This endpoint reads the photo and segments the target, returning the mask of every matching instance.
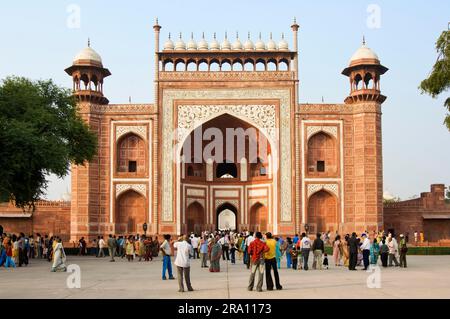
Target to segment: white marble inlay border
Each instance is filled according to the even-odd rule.
[[[116,126],[116,142],[123,136],[129,133],[133,133],[139,136],[145,140],[147,140],[147,126],[143,125],[132,125],[134,126],[128,125],[130,126]]]
[[[116,184],[116,200],[119,196],[119,195],[131,189],[134,190],[139,193],[145,197],[147,197],[146,192],[146,188],[147,190],[146,184]]]

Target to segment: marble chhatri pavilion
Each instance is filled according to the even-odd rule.
[[[278,43],[271,38],[265,43],[260,36],[254,43],[249,35],[240,40],[238,33],[231,40],[226,33],[220,43],[215,34],[209,42],[203,34],[197,42],[192,34],[186,44],[180,34],[175,40],[170,38],[160,47],[160,24],[154,24],[155,44],[155,100],[153,104],[110,104],[103,92],[104,80],[112,74],[103,64],[100,56],[89,45],[76,56],[71,66],[65,70],[73,79],[73,90],[79,104],[79,113],[98,136],[99,153],[88,165],[72,167],[72,196],[70,204],[60,221],[61,225],[48,231],[44,222],[36,222],[33,231],[64,233],[75,241],[82,236],[91,238],[98,235],[141,233],[145,222],[148,226],[147,233],[182,233],[228,227],[243,230],[271,231],[276,234],[292,234],[306,229],[310,232],[331,231],[375,230],[383,227],[383,198],[381,106],[386,97],[381,94],[380,78],[388,69],[382,65],[377,55],[364,43],[354,54],[341,74],[348,78],[349,92],[342,104],[299,104],[298,50],[297,41],[299,26],[295,21],[292,25],[293,49],[283,37]],[[210,145],[210,137],[196,142],[196,132],[205,135],[211,127],[224,134],[227,128],[251,130],[257,134],[244,136],[245,153],[219,161],[201,156]],[[253,157],[246,147],[255,142],[259,155]],[[227,137],[215,152],[229,144],[235,137]],[[190,144],[199,146],[200,153],[189,152]]]

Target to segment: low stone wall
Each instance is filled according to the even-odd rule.
[[[13,233],[17,234],[22,232],[28,235],[39,233],[42,235],[46,234],[51,235],[57,235],[61,237],[63,241],[69,241],[70,237],[70,202],[60,201],[41,201],[36,203],[36,208],[34,212],[24,211],[10,203],[4,203],[0,204],[0,225],[2,226],[5,233]]]

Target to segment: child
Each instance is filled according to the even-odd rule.
[[[237,249],[234,243],[231,243],[230,254],[231,252],[231,263],[234,264],[235,264],[235,253]]]
[[[328,264],[329,266],[328,261],[327,255],[325,252],[324,256],[323,263],[324,268],[327,269],[328,269]]]
[[[298,252],[295,246],[291,249],[290,256],[291,254],[292,265],[292,269],[296,270],[297,269],[298,257]]]

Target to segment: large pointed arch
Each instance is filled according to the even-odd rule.
[[[232,107],[227,107],[230,105],[211,105],[202,107],[205,108],[210,107],[215,111],[210,114],[203,114],[196,120],[192,120],[193,116],[190,116],[191,121],[183,121],[179,122],[178,143],[176,144],[174,157],[176,160],[176,205],[177,229],[181,232],[182,211],[181,202],[182,204],[181,179],[181,166],[184,162],[180,160],[185,155],[182,153],[184,144],[194,131],[211,121],[225,115],[230,116],[249,125],[250,127],[254,127],[267,141],[270,152],[267,160],[270,159],[270,163],[267,164],[271,173],[266,176],[272,180],[270,182],[276,190],[279,178],[278,173],[278,160],[279,148],[276,131],[276,128],[268,126],[268,123],[272,123],[275,127],[275,106],[271,105],[255,105],[255,110],[254,114],[256,114],[259,107],[263,108],[266,107],[265,112],[270,113],[268,109],[273,110],[274,120],[264,120],[259,122],[245,115],[238,110],[238,107],[245,107],[247,106],[232,105]],[[276,225],[277,214],[268,213],[268,216],[274,220],[267,223],[269,224]],[[276,211],[278,204],[276,193],[270,210]],[[185,119],[188,114],[191,115],[195,112],[190,109],[191,105],[187,105],[189,112],[182,114],[181,118]],[[213,221],[213,211],[209,211],[207,220]],[[206,176],[208,176],[208,171],[206,168]],[[180,121],[180,113],[178,118]],[[240,158],[237,162],[239,164]]]

